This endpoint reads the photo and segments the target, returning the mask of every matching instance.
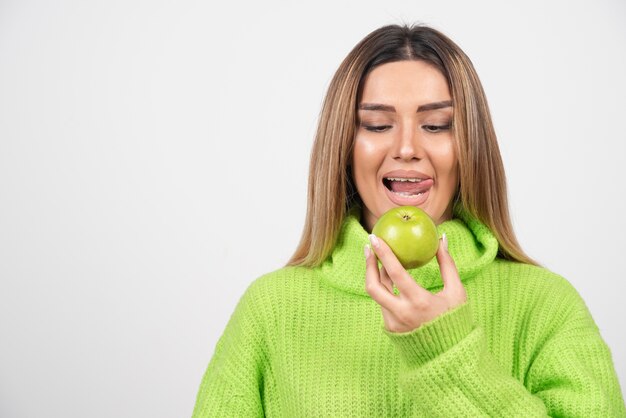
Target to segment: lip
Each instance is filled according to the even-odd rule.
[[[421,172],[413,170],[394,170],[383,175],[383,179],[391,177],[396,178],[413,178],[430,179],[431,177]]]
[[[432,186],[420,195],[415,197],[407,197],[399,195],[393,192],[388,189],[383,184],[383,188],[389,200],[396,204],[400,206],[408,206],[406,205],[414,206],[418,206],[426,202],[427,199],[432,188]]]

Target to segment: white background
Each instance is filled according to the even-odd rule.
[[[620,0],[491,2],[479,1],[368,1],[264,2],[156,1],[0,1],[0,417],[178,417],[191,415],[199,383],[218,339],[245,288],[258,276],[281,267],[295,249],[304,222],[309,155],[323,95],[340,61],[361,38],[383,24],[424,22],[447,33],[471,58],[485,86],[507,172],[513,222],[523,249],[546,266],[570,280],[586,301],[612,353],[622,387],[626,387],[626,354],[624,286],[625,189],[626,3]]]

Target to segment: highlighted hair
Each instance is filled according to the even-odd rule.
[[[286,266],[301,266],[314,267],[320,265],[332,251],[348,210],[354,205],[363,205],[353,184],[350,164],[357,120],[357,106],[366,75],[375,67],[386,63],[407,60],[420,60],[430,63],[445,76],[452,96],[454,116],[453,131],[459,167],[459,183],[454,201],[487,226],[494,234],[499,243],[498,257],[527,264],[540,265],[524,253],[517,240],[511,223],[508,205],[505,173],[485,94],[477,74],[470,60],[456,44],[441,32],[423,25],[388,25],[373,31],[357,44],[342,62],[332,79],[322,106],[310,159],[306,218],[301,240]]]

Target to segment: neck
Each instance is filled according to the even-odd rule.
[[[320,267],[320,271],[325,280],[335,287],[346,291],[364,296],[368,295],[364,288],[365,264],[363,256],[363,246],[369,242],[368,237],[369,232],[362,224],[361,207],[353,206],[346,217],[332,253]],[[490,230],[461,207],[457,206],[452,219],[440,223],[437,227],[439,236],[445,232],[448,240],[449,251],[453,258],[462,281],[468,280],[496,258],[498,247],[498,242]],[[407,270],[416,282],[426,289],[437,289],[443,286],[440,271],[437,261],[434,257],[430,262],[421,267]]]

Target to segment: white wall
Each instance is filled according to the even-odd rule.
[[[626,316],[624,259],[626,135],[622,125],[626,108],[626,4],[622,0],[493,2],[477,1],[393,1],[312,2],[308,5],[279,1],[216,3],[207,1],[0,1],[0,417],[189,417],[200,381],[218,339],[241,294],[254,278],[282,266],[297,244],[304,219],[309,152],[323,95],[334,70],[355,43],[376,27],[389,23],[424,22],[444,31],[464,49],[475,64],[488,95],[506,167],[514,224],[524,250],[567,279],[581,292],[612,351],[622,387],[626,387],[626,340],[621,323]]]

